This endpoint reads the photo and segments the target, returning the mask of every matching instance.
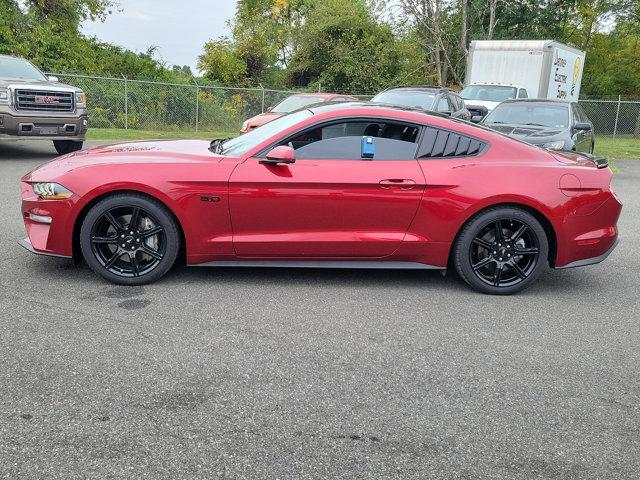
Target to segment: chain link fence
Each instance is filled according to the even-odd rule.
[[[237,133],[244,120],[265,111],[290,95],[301,91],[269,89],[261,86],[249,88],[224,87],[193,83],[183,84],[80,75],[56,74],[61,81],[80,87],[87,93],[91,128],[106,128],[163,131],[196,131]],[[631,99],[620,97],[579,100],[593,124],[596,135],[609,143],[617,141],[630,143],[640,149],[640,99]],[[355,94],[351,92],[338,92],[348,93],[364,100],[371,99],[371,94]]]
[[[125,129],[163,131],[201,131],[234,132],[239,130],[243,121],[250,117],[265,111],[291,94],[300,92],[270,89],[259,87],[249,88],[221,87],[194,83],[188,84],[159,82],[119,78],[64,74],[53,74],[63,82],[79,87],[87,94],[90,123],[91,128]]]

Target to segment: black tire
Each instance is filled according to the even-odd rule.
[[[53,143],[56,150],[58,154],[63,155],[77,151],[81,150],[83,146],[83,141],[63,140],[54,140]]]
[[[124,285],[139,285],[151,283],[161,278],[174,264],[180,248],[180,236],[177,224],[169,211],[160,203],[146,196],[137,194],[122,193],[109,196],[94,205],[83,220],[80,231],[80,245],[84,259],[92,270],[111,282]]]
[[[534,216],[523,210],[512,207],[494,207],[481,212],[470,219],[463,227],[454,247],[453,262],[460,277],[474,289],[487,294],[511,294],[521,291],[534,283],[544,269],[547,263],[549,244],[544,228]]]

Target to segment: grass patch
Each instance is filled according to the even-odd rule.
[[[164,139],[198,139],[211,140],[217,138],[224,138],[237,136],[239,132],[220,132],[171,131],[151,131],[147,130],[90,128],[87,133],[87,140],[102,141],[118,141],[141,140]]]
[[[610,159],[631,159],[640,160],[640,138],[631,136],[616,136],[615,140],[612,136],[597,136],[595,140],[595,154],[606,157]]]

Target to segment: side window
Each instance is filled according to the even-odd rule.
[[[451,112],[451,108],[449,104],[448,99],[446,95],[444,95],[440,97],[440,98],[437,105],[437,111],[440,112]]]
[[[528,98],[528,95],[526,89],[520,88],[518,92],[518,98]]]
[[[577,121],[584,122],[590,122],[584,110],[581,105],[577,104],[574,104],[574,108],[577,113]]]
[[[485,150],[487,144],[483,142],[467,136],[453,132],[431,127],[426,127],[418,151],[418,158],[439,158],[469,156],[477,155]]]
[[[284,141],[280,144],[288,145],[295,149],[296,159],[313,159],[320,160],[324,159],[343,160],[411,160],[415,159],[419,126],[387,122],[373,119],[369,121],[361,120],[330,124],[308,130]],[[362,158],[362,140],[364,136],[375,138],[374,158]]]
[[[450,98],[453,103],[454,107],[454,111],[459,111],[465,109],[464,104],[462,100],[459,96],[455,95],[451,95]]]

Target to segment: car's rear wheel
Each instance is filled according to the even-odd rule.
[[[548,241],[543,227],[535,217],[526,211],[509,207],[495,207],[482,212],[468,221],[461,232],[454,248],[454,264],[459,275],[473,288],[484,293],[495,294],[511,294],[522,290],[532,284],[539,276],[545,267],[548,255]]]
[[[134,194],[116,194],[98,202],[87,214],[80,229],[80,245],[84,259],[92,270],[112,282],[120,284],[137,285],[153,282],[160,278],[171,268],[178,254],[180,243],[180,237],[176,223],[171,215],[163,205],[147,197]]]
[[[61,140],[54,140],[53,143],[56,150],[58,154],[62,155],[81,150],[83,146],[83,141]]]

